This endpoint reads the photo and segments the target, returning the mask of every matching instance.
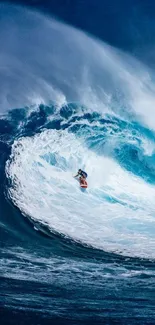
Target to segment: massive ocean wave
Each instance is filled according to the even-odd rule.
[[[61,22],[23,8],[3,5],[1,9],[0,32],[1,49],[0,60],[0,99],[1,115],[0,124],[1,202],[2,216],[0,225],[3,245],[1,253],[2,292],[7,293],[5,304],[7,310],[25,311],[32,313],[37,310],[44,317],[52,317],[83,323],[94,317],[99,324],[105,316],[108,325],[117,317],[119,324],[128,324],[129,317],[141,317],[141,324],[154,324],[147,321],[155,316],[151,308],[154,284],[155,234],[155,208],[154,204],[155,190],[155,118],[153,114],[155,101],[154,90],[154,75],[152,70],[131,56]],[[79,168],[86,170],[88,174],[88,188],[84,193],[73,176]],[[13,290],[8,289],[9,281],[17,281],[12,283]],[[146,307],[145,317],[140,309]],[[25,285],[17,284],[20,280],[25,281]],[[35,288],[31,293],[31,284]],[[20,293],[15,290],[20,286]],[[47,295],[43,294],[45,288]]]

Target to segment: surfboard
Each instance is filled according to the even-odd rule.
[[[86,189],[88,186],[88,184],[86,180],[84,179],[82,179],[81,181],[79,177],[75,177],[73,176],[79,183],[81,188],[84,189]]]
[[[88,184],[86,180],[80,180],[80,187],[83,188],[87,188],[88,186]]]

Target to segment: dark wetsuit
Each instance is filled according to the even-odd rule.
[[[85,171],[81,170],[81,171],[77,173],[84,178],[87,178],[88,175],[87,174]]]

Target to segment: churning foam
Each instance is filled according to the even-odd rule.
[[[155,191],[154,187],[146,183],[141,179],[131,174],[124,170],[112,159],[99,156],[86,147],[83,140],[76,138],[76,136],[66,131],[49,130],[36,135],[33,137],[27,137],[16,140],[12,148],[11,160],[7,162],[6,169],[7,176],[12,180],[12,186],[8,191],[14,203],[20,208],[23,213],[28,215],[34,220],[48,226],[51,231],[55,231],[74,240],[103,250],[116,252],[132,256],[155,257],[154,250],[155,243],[153,226],[154,222],[154,203]],[[80,190],[78,182],[73,177],[79,167],[84,168],[88,173],[88,190],[84,193]]]

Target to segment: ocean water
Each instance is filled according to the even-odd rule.
[[[130,324],[151,325],[155,324],[155,114],[154,43],[155,45],[154,22],[155,9],[153,2],[137,1],[133,2],[119,1],[112,3],[105,1],[85,1],[21,2],[0,4],[0,198],[0,314],[1,324],[103,324],[109,325],[114,324],[126,325]],[[73,177],[80,167],[88,172],[88,189],[84,191],[80,189],[79,184]]]

